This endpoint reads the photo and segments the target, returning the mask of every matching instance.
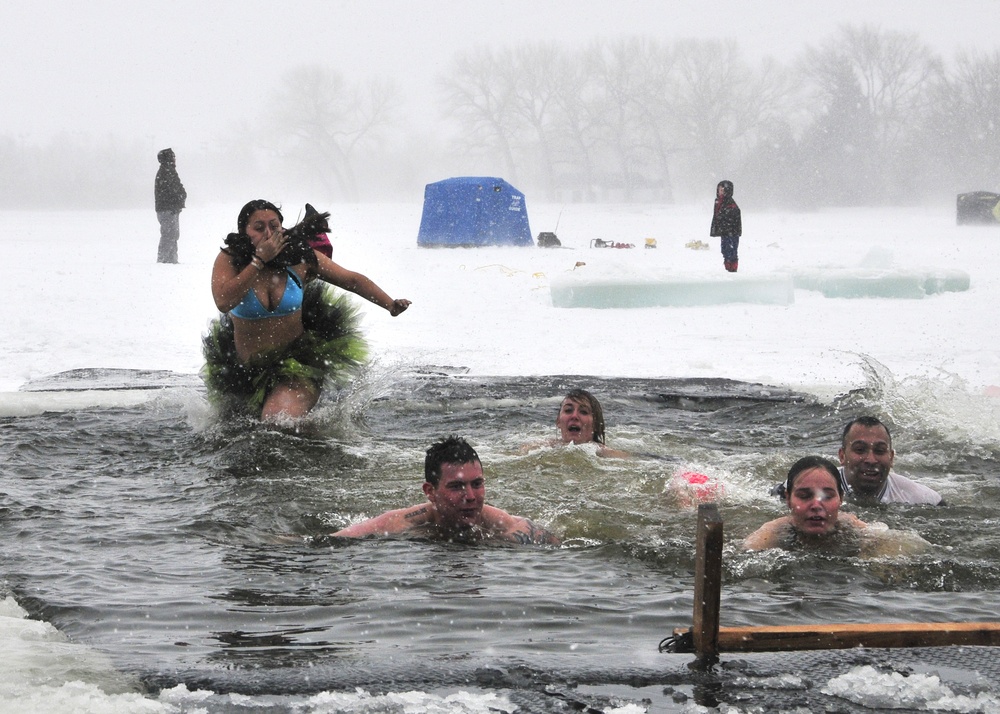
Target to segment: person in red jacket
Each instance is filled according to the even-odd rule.
[[[742,230],[740,208],[733,199],[734,184],[728,180],[721,180],[717,187],[717,197],[715,201],[713,218],[709,236],[721,238],[721,251],[723,255],[725,269],[730,272],[736,272],[738,268],[738,248]]]

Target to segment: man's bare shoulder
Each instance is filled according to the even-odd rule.
[[[501,509],[487,505],[483,509],[483,524],[484,530],[492,534],[493,538],[517,544],[544,545],[560,545],[560,539],[554,534],[527,518],[512,515]]]
[[[543,527],[536,524],[528,518],[518,518],[519,522],[513,525],[506,533],[507,539],[513,542],[521,544],[542,545],[560,545],[560,539],[554,534]]]

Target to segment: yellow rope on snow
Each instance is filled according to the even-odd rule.
[[[506,266],[498,264],[490,264],[492,265],[480,266],[474,270],[482,270],[495,267],[500,269],[500,271],[509,277],[513,277],[516,273],[525,273],[526,271],[519,270],[510,268]]]

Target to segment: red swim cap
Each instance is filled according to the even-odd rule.
[[[690,471],[686,471],[678,474],[674,479],[675,484],[689,493],[699,502],[708,502],[720,498],[724,492],[723,483],[711,480],[706,474]]]

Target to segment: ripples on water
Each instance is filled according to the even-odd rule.
[[[0,420],[0,453],[4,474],[0,505],[4,586],[31,615],[52,623],[74,640],[109,654],[117,667],[156,689],[182,683],[221,691],[289,695],[362,686],[382,690],[457,686],[510,687],[517,676],[552,686],[581,682],[635,682],[677,665],[679,655],[659,655],[655,645],[675,627],[690,625],[695,513],[675,497],[669,485],[677,471],[694,470],[714,476],[727,485],[720,506],[728,534],[722,624],[994,620],[1000,579],[1000,493],[995,466],[1000,450],[1000,400],[978,396],[947,378],[898,383],[878,364],[868,364],[868,386],[827,403],[776,388],[717,380],[643,380],[560,377],[479,379],[432,369],[391,378],[372,375],[321,407],[298,431],[214,421],[198,389],[171,389],[141,406],[85,410]],[[861,518],[916,532],[933,546],[920,556],[871,560],[784,552],[741,553],[734,543],[783,508],[765,494],[797,457],[811,453],[835,456],[841,426],[854,415],[871,412],[884,416],[893,427],[898,469],[944,493],[948,506],[853,509]],[[563,549],[473,547],[388,540],[343,542],[312,538],[360,519],[421,500],[423,448],[449,432],[467,436],[484,460],[489,502],[546,524],[565,538]],[[544,448],[522,455],[520,445],[550,437],[562,393],[580,385],[600,396],[609,425],[609,444],[641,455],[630,461],[598,458],[590,447]]]

